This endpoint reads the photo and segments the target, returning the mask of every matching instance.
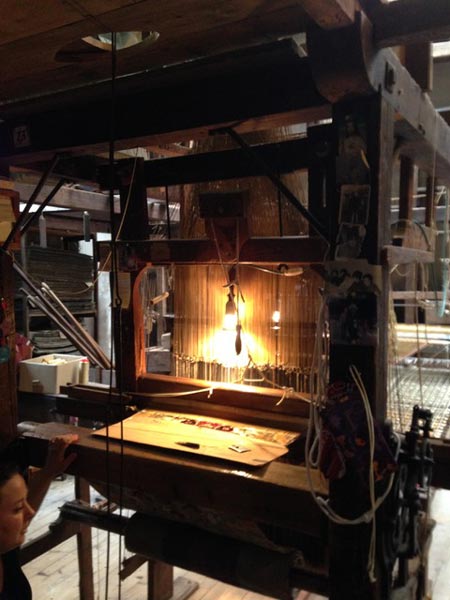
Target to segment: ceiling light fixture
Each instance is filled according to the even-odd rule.
[[[142,43],[145,41],[152,43],[156,42],[160,35],[158,32],[154,31],[145,32],[139,31],[131,31],[127,32],[116,32],[116,50],[119,51]],[[94,36],[89,36],[82,38],[83,41],[103,51],[112,51],[112,33],[101,33]]]
[[[100,33],[92,35],[73,41],[66,45],[57,52],[54,59],[59,62],[86,62],[107,56],[112,50],[112,33]],[[116,51],[121,52],[137,46],[143,49],[153,44],[159,39],[160,35],[158,31],[126,31],[115,33],[116,43]]]

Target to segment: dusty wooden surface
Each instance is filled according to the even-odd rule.
[[[322,538],[324,524],[323,517],[311,496],[305,467],[275,461],[263,467],[247,468],[218,460],[189,456],[182,452],[151,448],[144,448],[111,440],[107,441],[92,435],[91,430],[55,423],[36,425],[35,430],[24,435],[33,461],[38,467],[42,462],[48,438],[66,432],[78,433],[80,440],[74,447],[78,456],[69,471],[81,476],[100,488],[110,487],[110,497],[115,501],[125,489],[127,502],[126,507],[145,511],[145,494],[162,502],[181,501],[190,505],[228,514],[232,518],[250,519],[260,522],[289,527],[317,538]],[[312,473],[313,483],[317,491],[326,494],[326,490],[317,473]]]

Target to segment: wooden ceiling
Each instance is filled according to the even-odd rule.
[[[384,0],[45,0],[34,1],[2,0],[0,32],[0,115],[4,115],[10,107],[26,99],[71,89],[109,79],[111,75],[111,53],[106,51],[93,53],[81,38],[111,31],[157,31],[160,37],[154,44],[146,43],[120,51],[117,56],[117,75],[121,76],[155,69],[271,41],[303,32],[310,24],[325,28],[339,28],[352,23],[355,12],[361,5],[374,23],[374,38],[379,46],[397,44],[406,31],[409,40],[428,38],[431,30],[435,40],[450,35],[450,3],[446,0],[433,0],[433,11],[429,10],[428,0],[400,0],[386,4]],[[57,58],[65,48],[75,52],[70,61],[66,52],[65,61]]]
[[[294,112],[289,99],[305,97],[305,107],[321,108],[325,101],[315,90],[311,69],[300,61],[296,50],[284,46],[273,55],[265,48],[276,40],[295,36],[311,28],[338,29],[352,24],[361,6],[372,22],[375,42],[380,48],[407,37],[411,41],[428,41],[450,37],[450,0],[433,0],[433,11],[429,11],[429,0],[398,0],[388,3],[383,0],[41,0],[37,2],[2,0],[0,30],[0,119],[5,121],[0,126],[0,156],[11,159],[17,148],[20,161],[26,165],[27,155],[33,150],[35,161],[55,151],[74,149],[78,152],[89,145],[91,152],[104,152],[110,130],[98,131],[98,123],[109,113],[110,83],[112,68],[111,52],[89,52],[83,38],[113,31],[157,31],[160,38],[153,44],[145,43],[117,52],[116,91],[121,103],[123,123],[117,125],[116,135],[122,147],[131,147],[137,135],[143,135],[147,143],[172,142],[171,138],[158,139],[161,133],[187,130],[187,135],[174,140],[191,139],[191,129],[206,123],[209,128],[243,120],[250,124],[265,115],[271,115],[275,127],[278,113]],[[34,148],[6,147],[17,124],[23,121],[31,132]],[[274,97],[278,106],[255,109],[256,99]],[[185,112],[186,105],[194,115],[188,123],[170,122]],[[155,123],[142,134],[142,126],[147,120],[161,121],[161,116],[170,121],[159,126]],[[210,115],[211,105],[224,108],[218,114]],[[244,86],[247,94],[244,99],[238,94]],[[64,49],[67,60],[57,59]],[[285,65],[289,72],[283,71],[277,64]],[[239,103],[240,112],[231,108]],[[308,88],[314,97],[306,97]],[[245,101],[253,108],[246,110]]]
[[[1,4],[2,19],[0,42],[0,103],[4,105],[32,96],[37,96],[96,82],[109,78],[111,73],[111,52],[104,51],[79,61],[67,62],[57,59],[58,52],[69,46],[85,50],[89,47],[81,40],[85,37],[112,31],[157,31],[160,36],[156,43],[139,45],[117,53],[117,75],[123,75],[190,60],[295,34],[304,30],[309,18],[302,5],[314,5],[317,0],[71,0],[41,0],[34,2],[3,0]]]

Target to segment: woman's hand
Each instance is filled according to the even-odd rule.
[[[52,479],[64,472],[75,459],[77,455],[75,453],[71,453],[65,456],[66,451],[68,447],[79,439],[79,436],[75,434],[66,434],[64,435],[58,436],[50,440],[45,464],[43,470],[47,476],[51,477]]]

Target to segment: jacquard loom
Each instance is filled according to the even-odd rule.
[[[392,599],[414,587],[415,598],[425,597],[426,564],[421,560],[428,524],[424,516],[434,454],[433,485],[450,487],[448,443],[432,437],[432,412],[442,412],[437,433],[447,436],[447,403],[443,393],[427,408],[425,343],[418,316],[408,314],[408,301],[440,290],[429,291],[411,275],[390,293],[395,268],[435,262],[437,182],[449,185],[450,129],[395,54],[373,35],[371,19],[359,8],[344,28],[308,28],[308,57],[291,38],[191,62],[179,73],[177,65],[146,73],[148,87],[129,106],[127,92],[121,89],[121,109],[131,117],[139,105],[143,111],[142,132],[124,122],[118,132],[122,143],[138,137],[162,143],[194,138],[197,147],[192,155],[157,160],[129,159],[99,169],[98,180],[105,190],[111,181],[120,194],[120,224],[113,227],[113,243],[99,246],[100,263],[111,263],[114,293],[116,387],[67,386],[57,404],[60,412],[101,422],[107,426],[96,432],[80,427],[74,471],[113,502],[137,511],[131,520],[75,506],[64,507],[63,517],[124,533],[128,548],[153,561],[153,576],[164,580],[155,600],[166,600],[172,593],[171,565],[177,565],[278,598],[289,598],[296,588],[325,594],[334,600]],[[146,188],[179,186],[181,219],[176,237],[168,215],[163,239],[150,236]],[[171,358],[161,373],[147,373],[153,359],[147,349],[155,300],[173,315]],[[77,136],[61,141],[59,127],[52,142],[35,137],[33,148],[6,148],[6,156],[39,160],[53,149],[80,147]],[[35,464],[40,464],[46,440],[63,427],[46,423],[24,434]],[[418,228],[414,222],[415,166],[426,175],[425,218]],[[397,344],[395,319],[416,329],[412,350]],[[417,367],[421,396],[417,402],[400,370],[409,375]],[[93,133],[85,145],[107,143],[94,125],[102,112],[92,115]],[[149,270],[159,269],[160,288],[147,294]],[[430,375],[436,385],[446,376],[447,363],[439,365]],[[70,114],[70,97],[50,114],[65,123],[62,106]],[[395,166],[400,164],[399,193],[393,187]],[[96,98],[104,111],[105,90],[98,88]],[[319,432],[307,428],[322,420],[328,426]],[[183,107],[166,108],[174,98],[183,98]],[[16,123],[14,115],[4,126],[10,134]],[[393,315],[392,297],[404,303]],[[319,460],[314,451],[320,439],[323,451]],[[411,409],[397,399],[410,396]],[[205,94],[199,94],[195,83],[200,80]]]

